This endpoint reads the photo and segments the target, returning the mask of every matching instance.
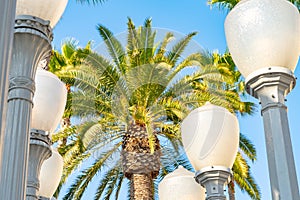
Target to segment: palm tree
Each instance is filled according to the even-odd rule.
[[[233,102],[239,99],[239,95],[245,96],[245,82],[240,73],[235,66],[230,54],[228,52],[222,55],[215,52],[208,56],[205,63],[201,63],[206,67],[211,68],[216,67],[221,74],[225,75],[227,81],[223,82],[221,78],[216,84],[215,81],[209,79],[205,81],[198,82],[194,85],[194,89],[200,90],[204,87],[202,85],[213,84],[213,88],[219,87],[218,89],[225,91],[226,95],[224,98],[226,101],[224,104],[225,106],[227,101],[229,104],[229,109],[231,112],[238,111],[237,115],[238,114],[244,115],[245,114],[252,114],[253,112],[254,104],[251,102],[245,102],[242,104],[237,104]],[[250,172],[250,167],[247,160],[251,160],[253,163],[256,159],[256,150],[254,146],[248,138],[247,140],[246,135],[240,134],[240,140],[239,151],[234,164],[233,169],[233,179],[230,183],[228,188],[229,198],[231,200],[235,200],[235,182],[242,191],[246,191],[249,196],[253,199],[260,199],[260,193],[259,188],[255,181]],[[196,75],[196,81],[198,78]]]
[[[229,183],[228,190],[229,196],[229,200],[235,200],[235,182],[242,191],[246,191],[249,196],[253,199],[260,199],[260,192],[259,188],[251,174],[249,165],[247,160],[254,162],[256,159],[256,150],[254,146],[248,138],[244,135],[240,133],[240,138],[239,151],[234,164],[233,169],[233,180]],[[212,56],[213,61],[211,62],[215,65],[217,65],[221,73],[227,73],[232,80],[227,80],[225,84],[223,84],[223,89],[231,92],[230,96],[241,95],[246,97],[245,88],[245,82],[240,73],[237,69],[234,63],[230,54],[227,52],[222,55],[215,53]],[[243,106],[235,109],[240,110],[239,113],[243,115],[244,113],[251,114],[253,113],[253,103],[245,102],[246,103],[239,106]],[[230,101],[230,99],[227,100]]]
[[[71,76],[66,76],[66,72],[72,69],[73,70],[78,69],[82,62],[87,56],[91,51],[91,44],[90,42],[83,48],[78,47],[78,41],[71,39],[67,39],[62,45],[60,51],[56,50],[52,50],[52,55],[48,66],[48,70],[56,75],[66,84],[67,92],[67,102],[62,120],[61,121],[60,133],[53,136],[52,140],[58,142],[59,141],[58,150],[61,155],[63,155],[66,153],[62,150],[66,147],[68,135],[65,134],[72,131],[71,122],[72,111],[71,107],[72,101],[72,95],[71,88],[74,84],[75,78]],[[59,185],[58,189],[54,196],[58,197],[57,196],[62,185]]]
[[[53,50],[51,58],[48,66],[48,70],[58,76],[66,85],[68,93],[67,103],[65,109],[65,110],[61,124],[61,129],[67,128],[71,126],[70,118],[72,114],[71,105],[72,99],[71,88],[74,84],[75,78],[71,76],[66,76],[66,72],[72,69],[78,69],[84,59],[88,56],[91,51],[91,45],[90,41],[84,48],[78,48],[78,41],[72,39],[68,39],[63,43],[61,47],[61,51]]]
[[[63,148],[65,164],[63,181],[77,168],[81,162],[92,157],[96,158],[91,166],[81,172],[63,199],[80,199],[86,188],[99,171],[104,170],[105,174],[101,178],[94,199],[108,199],[112,194],[118,198],[121,185],[127,177],[130,181],[130,199],[153,199],[155,185],[154,178],[165,173],[170,160],[188,165],[182,157],[182,147],[179,128],[181,120],[194,108],[202,105],[207,101],[226,107],[233,112],[246,113],[252,112],[253,104],[241,101],[239,95],[234,95],[237,87],[233,83],[232,73],[225,69],[226,67],[217,64],[203,65],[210,60],[203,52],[193,53],[184,58],[181,55],[193,37],[197,33],[192,33],[175,42],[171,42],[174,37],[173,33],[167,33],[162,41],[158,43],[155,41],[156,32],[151,29],[151,19],[146,19],[144,25],[136,29],[130,18],[128,24],[128,33],[126,50],[106,27],[99,25],[98,29],[112,58],[112,62],[97,53],[91,52],[86,58],[79,69],[71,69],[65,72],[65,77],[75,77],[72,100],[73,114],[82,118],[82,123],[69,129],[68,132],[60,133],[62,137],[69,136],[69,143]],[[120,155],[121,159],[110,160]],[[190,67],[198,67],[191,71]],[[170,43],[174,44],[169,48]],[[56,140],[60,139],[57,135]]]

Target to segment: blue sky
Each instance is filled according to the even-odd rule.
[[[204,48],[211,51],[218,49],[222,54],[226,49],[226,44],[224,32],[224,20],[228,11],[215,8],[211,9],[205,1],[193,0],[187,0],[183,1],[175,0],[109,0],[101,5],[92,6],[77,4],[75,0],[70,0],[63,17],[54,29],[54,39],[53,44],[54,48],[59,49],[61,42],[68,38],[74,38],[78,40],[80,46],[85,46],[87,42],[92,40],[95,47],[102,41],[96,29],[97,24],[103,24],[116,34],[126,31],[127,16],[131,18],[137,26],[141,25],[147,17],[151,17],[153,26],[159,28],[173,30],[180,33],[185,34],[195,31],[199,34],[193,39]],[[258,153],[258,160],[251,168],[253,174],[261,188],[262,196],[262,200],[271,200],[271,196],[264,138],[263,125],[259,109],[253,116],[243,117],[239,119],[241,132],[248,136],[256,146]],[[300,107],[298,104],[300,96],[300,85],[299,83],[287,98],[288,113],[296,167],[299,181],[300,171],[300,117],[299,119]],[[246,195],[237,190],[237,200],[246,200],[251,199]],[[92,186],[83,199],[86,200],[94,193]],[[295,72],[297,77],[300,73],[300,65]],[[248,100],[258,103],[251,96]]]

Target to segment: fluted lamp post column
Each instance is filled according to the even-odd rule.
[[[0,0],[0,28],[1,32],[0,43],[0,96],[0,158],[2,155],[2,147],[1,142],[4,138],[4,130],[6,118],[7,101],[8,83],[8,79],[9,67],[11,63],[12,46],[13,36],[13,32],[16,4],[16,0]],[[0,161],[0,167],[1,165],[1,159]]]
[[[20,200],[25,199],[25,191],[27,170],[29,149],[29,132],[31,117],[31,111],[33,104],[32,100],[35,88],[34,79],[37,66],[39,62],[50,54],[51,49],[52,29],[61,16],[67,4],[67,0],[18,0],[17,3],[14,39],[13,43],[12,60],[9,75],[9,82],[6,125],[4,139],[2,142],[3,146],[3,150],[0,185],[0,199],[11,200]]]
[[[242,0],[228,15],[225,22],[225,32],[229,50],[235,63],[240,71],[246,79],[246,87],[249,94],[259,99],[261,106],[261,113],[263,118],[266,144],[270,179],[273,200],[298,200],[300,199],[291,141],[287,113],[287,108],[285,104],[285,96],[294,88],[296,81],[293,72],[297,64],[300,50],[300,19],[298,9],[292,4],[285,0]]]
[[[182,166],[179,166],[176,170],[169,174],[165,176],[163,180],[159,183],[158,188],[159,199],[162,200],[205,200],[205,189],[201,186],[195,182],[194,175],[195,174],[187,170]]]
[[[38,68],[36,74],[35,80],[36,86],[36,90],[35,95],[33,99],[34,106],[32,112],[32,117],[30,139],[30,148],[29,155],[28,172],[27,183],[26,200],[37,200],[38,196],[37,194],[39,190],[39,176],[41,167],[43,162],[51,156],[51,144],[50,135],[57,127],[63,115],[64,109],[66,104],[67,96],[67,90],[65,84],[59,80],[57,76],[43,69]]]
[[[183,121],[181,125],[182,141],[187,155],[192,165],[196,171],[195,176],[195,180],[204,187],[205,187],[207,196],[206,197],[207,200],[225,200],[226,198],[224,191],[225,184],[228,184],[232,175],[231,169],[233,165],[238,149],[239,141],[239,124],[236,116],[224,108],[208,103],[192,111]]]
[[[39,200],[50,200],[54,199],[53,196],[59,184],[62,175],[63,169],[63,160],[62,156],[58,153],[56,149],[52,148],[52,156],[44,162],[41,168],[40,177],[40,188],[38,192]]]

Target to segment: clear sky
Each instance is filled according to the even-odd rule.
[[[82,5],[78,3],[74,0],[70,0],[63,17],[54,29],[54,39],[53,44],[54,48],[59,49],[61,42],[70,37],[77,39],[80,46],[85,46],[88,41],[93,40],[96,47],[102,41],[96,29],[97,24],[103,24],[116,34],[126,31],[127,16],[131,18],[137,26],[141,25],[147,17],[151,17],[153,26],[164,29],[168,29],[185,34],[195,31],[199,34],[193,39],[204,48],[211,51],[218,49],[221,54],[226,50],[226,44],[224,32],[224,21],[227,11],[218,10],[218,8],[210,8],[205,1],[195,0],[187,0],[183,1],[175,0],[109,0],[101,5],[92,6]],[[262,119],[260,115],[259,106],[258,111],[252,116],[243,117],[239,119],[241,132],[248,136],[256,146],[258,153],[258,160],[251,168],[255,178],[261,189],[263,200],[271,200],[271,196],[266,154]],[[300,119],[299,115],[300,111],[299,101],[300,93],[299,83],[294,90],[288,95],[287,100],[288,112],[295,160],[299,183],[300,169]],[[250,199],[247,195],[242,193],[237,189],[237,200],[246,200]],[[91,186],[83,199],[86,200],[91,199],[91,195],[95,193]],[[295,72],[297,77],[300,73],[300,65]],[[258,102],[250,96],[248,100]]]

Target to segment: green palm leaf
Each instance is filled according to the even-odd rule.
[[[78,2],[82,3],[86,3],[90,4],[91,3],[95,5],[96,4],[101,3],[101,4],[105,2],[107,0],[75,0]]]
[[[107,48],[109,51],[110,55],[112,58],[117,67],[120,72],[125,73],[126,69],[125,67],[124,69],[123,61],[125,54],[124,50],[121,43],[117,40],[110,30],[106,28],[106,27],[102,25],[98,25],[98,29],[99,33],[103,39],[105,43]]]
[[[94,163],[92,166],[82,172],[82,174],[77,177],[74,184],[69,188],[68,192],[64,197],[63,199],[65,200],[74,199],[80,199],[82,196],[86,188],[92,179],[93,179],[97,172],[102,169],[104,164],[116,150],[117,149],[121,146],[121,143],[118,143],[115,145],[110,149],[102,154],[101,155]]]
[[[194,36],[198,33],[195,32],[193,32],[189,34],[174,45],[170,52],[167,53],[167,57],[168,63],[172,65],[172,66],[177,62],[180,57],[180,56],[191,40],[193,36]]]

